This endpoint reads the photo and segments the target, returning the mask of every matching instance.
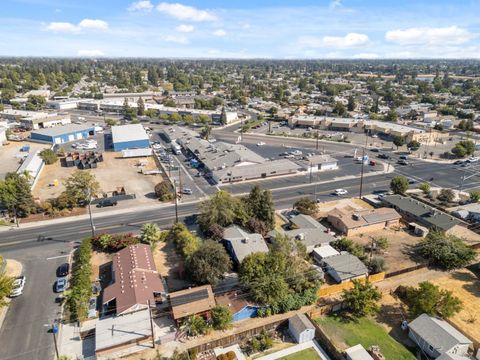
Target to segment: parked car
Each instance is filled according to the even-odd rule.
[[[458,160],[453,163],[455,165],[459,165],[463,164],[463,161],[462,160]]]
[[[347,195],[348,193],[349,192],[345,189],[336,189],[334,192],[334,194],[338,196],[343,195]]]
[[[109,199],[102,199],[97,205],[98,208],[111,206],[115,206],[117,205],[117,201]]]
[[[67,263],[62,263],[57,269],[57,277],[61,278],[64,277],[68,276],[69,272],[70,265]]]
[[[64,292],[67,288],[67,280],[64,276],[63,278],[58,278],[55,285],[55,291],[58,293]]]
[[[370,160],[370,164],[369,162],[370,166],[376,166],[377,162],[374,160]]]
[[[184,187],[182,190],[182,194],[191,195],[193,194],[193,191],[189,188]]]
[[[408,156],[406,155],[402,155],[398,157],[400,158],[398,159],[403,160],[408,160]]]
[[[378,153],[379,151],[379,149],[377,148],[371,148],[370,150],[371,152],[375,152]]]
[[[266,143],[262,141],[260,142],[259,143],[258,141],[257,146],[264,146]]]
[[[380,153],[377,157],[381,159],[386,159],[387,161],[390,157],[389,155],[382,153]]]
[[[408,161],[405,160],[405,159],[401,159],[396,162],[400,165],[407,165],[409,164]]]
[[[19,296],[23,294],[23,290],[25,285],[26,277],[22,275],[16,278],[15,279],[12,286],[12,290],[10,294],[10,297],[15,297]]]
[[[408,178],[408,183],[410,184],[414,184],[418,182],[414,179],[410,178],[409,180]]]

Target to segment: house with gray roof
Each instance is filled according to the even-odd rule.
[[[328,231],[328,229],[310,216],[301,214],[290,218],[290,223],[286,229],[275,229],[269,232],[268,235],[272,240],[278,235],[284,235],[299,241],[305,245],[307,253],[311,253],[313,249],[320,246],[327,245],[331,242],[336,240],[334,236]]]
[[[409,338],[414,341],[416,345],[420,348],[422,352],[434,359],[445,360],[468,360],[472,359],[469,355],[469,349],[473,342],[447,322],[441,319],[424,314],[422,314],[409,324]]]
[[[399,195],[391,195],[383,197],[384,204],[395,209],[397,212],[401,214],[403,218],[409,222],[413,221],[430,229],[436,229],[447,232],[460,225],[466,225],[466,223],[444,212],[434,208],[424,203],[412,198]]]
[[[338,255],[328,257],[323,260],[324,268],[324,272],[329,274],[337,283],[340,283],[356,279],[365,278],[368,274],[368,270],[364,263],[357,257],[347,252],[343,252]]]
[[[253,233],[249,233],[245,231],[237,225],[232,225],[224,229],[223,243],[224,243],[227,250],[234,261],[238,265],[249,255],[253,253],[260,252],[267,253],[269,250],[267,245],[261,234]]]

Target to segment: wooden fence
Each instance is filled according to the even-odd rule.
[[[353,281],[348,281],[342,283],[333,285],[323,286],[319,289],[317,293],[318,297],[323,297],[328,296],[342,292],[344,290],[353,288]],[[381,273],[370,275],[366,278],[358,279],[363,282],[368,280],[369,282],[373,283],[381,281],[385,279],[385,273],[381,271]]]

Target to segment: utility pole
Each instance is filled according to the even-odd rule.
[[[57,338],[58,328],[58,324],[57,320],[55,320],[52,326],[52,331],[54,343],[55,348],[56,358],[58,359],[60,358],[58,349]]]
[[[365,142],[365,146],[363,147],[361,163],[361,168],[360,187],[359,196],[360,200],[362,198],[363,188],[363,178],[364,174],[365,156],[365,147],[366,149],[368,138],[366,133]]]
[[[309,179],[309,183],[312,183],[312,174],[313,170],[312,166],[312,162],[310,162],[310,172]]]
[[[91,189],[89,189],[87,190],[88,202],[88,208],[90,224],[91,228],[92,238],[96,237],[95,236],[95,228],[92,215],[91,206],[91,199],[92,195],[91,193]]]
[[[174,187],[175,205],[175,223],[178,223],[178,195],[177,191],[176,180],[174,180],[173,183]]]
[[[152,347],[154,350],[156,346],[155,343],[155,336],[153,322],[151,308],[151,304],[150,300],[148,300],[148,304],[149,314],[150,322],[152,337]]]
[[[317,127],[316,134],[316,150],[318,150],[319,146],[319,130]]]

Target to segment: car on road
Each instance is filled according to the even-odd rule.
[[[418,182],[414,179],[410,178],[409,180],[408,178],[408,183],[410,184],[414,184]]]
[[[260,142],[259,143],[258,141],[257,146],[264,146],[266,143],[262,141]]]
[[[13,281],[12,288],[12,290],[10,294],[10,296],[11,298],[19,296],[23,294],[23,290],[25,285],[26,279],[27,278],[23,275],[18,277]]]
[[[398,157],[400,158],[398,159],[403,160],[408,160],[408,156],[406,155],[402,155]]]
[[[464,163],[464,161],[460,160],[458,160],[454,162],[453,165],[460,165]]]
[[[407,165],[409,164],[407,160],[403,159],[401,159],[396,162],[400,165]]]
[[[182,194],[191,195],[193,194],[193,192],[190,188],[184,187],[182,190]]]
[[[468,163],[474,163],[479,161],[479,158],[473,157],[470,158],[465,161]]]
[[[336,189],[334,192],[335,195],[339,196],[343,195],[347,195],[348,193],[349,192],[345,189]]]
[[[97,205],[98,208],[113,206],[115,206],[117,205],[117,201],[109,199],[102,199]]]
[[[303,155],[302,151],[298,150],[295,150],[290,153],[295,156],[299,156]]]
[[[370,164],[369,162],[370,166],[376,166],[377,162],[374,160],[370,160]]]
[[[372,152],[376,152],[377,154],[380,150],[377,148],[371,148],[370,151]]]
[[[64,277],[68,276],[70,267],[69,263],[62,263],[57,269],[57,277],[61,278]]]
[[[391,157],[388,155],[383,153],[379,153],[377,157],[381,159],[385,159],[387,160]]]
[[[58,293],[64,292],[67,288],[67,279],[64,277],[60,278],[59,277],[56,281],[55,287],[55,291]]]

